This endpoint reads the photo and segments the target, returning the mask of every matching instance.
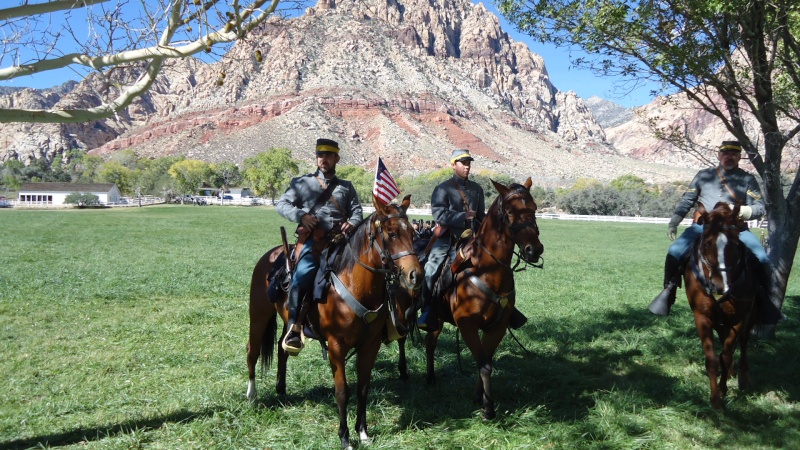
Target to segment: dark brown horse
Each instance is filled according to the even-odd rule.
[[[349,395],[345,371],[346,356],[350,350],[355,350],[357,357],[357,405],[356,428],[362,441],[367,440],[366,406],[371,374],[381,342],[391,338],[390,334],[403,337],[409,329],[407,318],[423,281],[422,270],[413,247],[413,230],[406,215],[411,196],[406,196],[401,204],[384,206],[373,197],[376,211],[359,225],[345,246],[339,258],[331,266],[334,277],[325,302],[313,305],[307,316],[311,327],[319,331],[322,341],[327,344],[334,380],[335,394],[339,415],[339,435],[343,449],[350,447],[347,419],[347,404]],[[273,304],[268,298],[269,275],[274,265],[282,260],[283,249],[278,247],[266,253],[257,263],[252,276],[250,298],[250,331],[247,354],[249,377],[247,396],[250,400],[256,399],[255,370],[260,355],[266,368],[270,364],[276,340],[276,315],[280,314],[284,322],[285,336],[288,313],[285,305],[286,295],[281,290],[281,298]],[[277,392],[283,396],[286,391],[286,367],[288,355],[279,344],[278,355]]]
[[[512,260],[515,254],[515,246],[521,250],[517,253],[526,263],[534,264],[539,261],[543,251],[535,216],[537,206],[530,193],[531,179],[527,178],[525,185],[513,184],[506,186],[492,181],[499,195],[490,207],[484,220],[474,237],[464,248],[466,257],[457,267],[452,284],[441,297],[434,300],[441,311],[439,317],[457,326],[477,363],[478,375],[475,391],[475,399],[482,402],[482,415],[490,419],[495,416],[494,402],[491,395],[490,380],[493,356],[507,329],[516,298]],[[429,385],[435,383],[434,353],[440,331],[430,331],[426,336],[427,377]]]
[[[738,379],[739,389],[746,389],[750,384],[747,351],[749,337],[756,320],[757,308],[754,309],[758,287],[754,272],[748,271],[746,248],[739,238],[739,233],[745,226],[739,215],[738,203],[732,211],[727,203],[719,202],[710,213],[699,204],[696,222],[703,225],[703,231],[693,247],[684,275],[686,291],[705,356],[706,371],[710,381],[711,391],[710,402],[715,409],[724,409],[724,399],[727,393],[727,381],[732,375],[734,353],[737,346],[741,349]],[[722,351],[718,358],[715,352],[714,331],[716,332],[722,345]]]

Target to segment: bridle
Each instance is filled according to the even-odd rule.
[[[708,232],[706,228],[708,225],[704,223],[704,230],[698,240],[694,253],[694,258],[698,264],[692,264],[692,269],[694,273],[695,277],[702,286],[707,294],[713,297],[720,303],[730,296],[729,295],[733,288],[729,283],[730,272],[741,264],[744,253],[741,241],[737,240],[736,244],[739,248],[737,255],[737,260],[728,268],[725,259],[724,250],[730,244],[725,233],[731,231],[737,232],[738,228],[734,225],[728,224],[722,226],[717,236],[718,262],[716,265],[723,277],[724,293],[718,293],[711,279],[715,265],[710,262],[703,251],[703,243]],[[720,240],[722,236],[724,245],[720,246]]]
[[[373,267],[356,258],[355,262],[373,273],[380,274],[385,277],[386,296],[382,304],[376,310],[370,311],[358,302],[340,281],[336,275],[332,274],[335,287],[340,296],[351,308],[355,313],[369,324],[382,313],[383,305],[387,305],[392,323],[396,329],[399,320],[398,305],[399,297],[397,293],[401,286],[407,289],[414,290],[419,289],[408,285],[406,279],[399,276],[400,269],[396,263],[399,259],[411,256],[416,257],[416,253],[413,249],[392,254],[389,254],[387,240],[382,230],[385,223],[393,219],[408,220],[407,215],[399,208],[400,212],[378,217],[377,212],[371,215],[369,228],[367,232],[369,243],[361,254],[365,255],[370,251],[376,251],[381,262],[381,267]],[[351,241],[347,241],[347,245],[351,246]],[[410,224],[407,229],[411,229]]]
[[[517,196],[522,196],[529,192],[526,188],[519,186],[509,192],[504,196],[498,199],[498,208],[501,224],[508,229],[515,244],[515,249],[512,253],[518,258],[513,266],[506,264],[501,261],[494,255],[481,243],[479,243],[482,249],[488,253],[495,261],[515,272],[523,271],[529,266],[536,268],[543,268],[543,261],[540,256],[541,263],[530,262],[517,251],[518,244],[514,238],[518,232],[526,228],[533,228],[535,235],[539,236],[539,229],[535,219],[535,213],[533,221],[526,221],[518,223],[511,223],[510,214],[505,208],[505,202],[511,198]],[[517,270],[521,260],[527,265]]]

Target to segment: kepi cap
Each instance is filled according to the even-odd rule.
[[[323,153],[325,152],[339,154],[339,146],[338,142],[330,139],[321,138],[316,141],[315,153]]]
[[[457,149],[452,152],[450,159],[451,164],[460,161],[471,161],[475,160],[471,157],[469,150],[465,149]]]
[[[719,148],[719,151],[736,151],[740,152],[742,151],[742,147],[739,141],[731,140],[729,141],[723,141]]]

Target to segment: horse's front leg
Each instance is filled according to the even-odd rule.
[[[719,374],[720,361],[715,353],[714,346],[714,339],[713,330],[709,319],[695,311],[695,322],[701,342],[705,358],[705,365],[708,378],[709,378],[711,390],[710,401],[713,408],[718,409],[723,409],[724,405],[719,391],[717,382]]]
[[[426,338],[426,357],[427,379],[427,383],[430,387],[436,384],[436,379],[434,363],[434,355],[438,339],[441,329],[428,332]]]
[[[378,337],[372,339],[368,339],[362,343],[358,351],[357,370],[357,407],[356,430],[362,443],[370,442],[367,430],[367,422],[366,418],[367,402],[371,378],[371,372],[375,362],[381,343]]]
[[[720,394],[723,399],[727,396],[728,389],[727,382],[729,378],[733,375],[734,355],[736,347],[736,341],[737,333],[735,329],[730,329],[717,331],[722,345],[722,350],[719,356],[720,360],[720,377],[719,386]]]
[[[339,416],[339,425],[338,434],[343,449],[351,449],[347,419],[347,406],[349,398],[349,394],[346,377],[345,368],[346,363],[345,358],[347,351],[339,341],[329,338],[328,340],[330,364],[334,380],[335,395]]]
[[[398,368],[401,380],[406,381],[409,379],[407,364],[406,351],[405,353],[406,336],[397,340],[399,348],[399,355]]]
[[[287,362],[290,354],[284,350],[282,345],[277,345],[278,359],[278,366],[276,374],[276,390],[277,394],[282,396],[286,395],[286,384]],[[284,321],[283,331],[278,341],[282,342],[284,337],[288,330],[285,322]]]
[[[751,382],[749,372],[748,349],[749,339],[753,325],[752,317],[749,317],[739,332],[740,334],[738,343],[740,350],[738,377],[738,385],[740,390],[745,390],[749,388]]]
[[[491,420],[496,416],[494,402],[491,393],[491,385],[490,381],[493,368],[492,367],[491,354],[487,354],[479,335],[479,330],[475,321],[468,318],[457,321],[457,325],[461,333],[465,345],[469,348],[478,367],[478,375],[475,388],[475,401],[482,403],[482,416],[486,419]]]

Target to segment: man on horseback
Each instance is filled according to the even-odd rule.
[[[719,166],[701,170],[694,178],[678,204],[668,227],[668,237],[675,242],[669,248],[665,263],[664,290],[650,303],[649,310],[655,314],[665,316],[669,314],[671,306],[675,301],[676,291],[688,255],[694,242],[702,233],[702,225],[692,223],[676,241],[677,227],[693,206],[698,202],[710,209],[719,202],[725,202],[732,205],[737,202],[742,204],[739,215],[745,220],[758,219],[766,213],[758,182],[754,176],[738,167],[741,157],[742,147],[738,141],[723,141],[717,155]],[[759,262],[756,273],[764,293],[769,297],[771,265],[766,253],[758,238],[747,229],[740,231],[740,240]],[[776,323],[781,319],[780,307],[773,305],[769,299],[760,299],[759,308],[765,337],[773,337]]]
[[[457,149],[452,152],[450,162],[453,172],[453,176],[436,187],[433,192],[431,202],[432,216],[443,230],[437,237],[430,250],[424,267],[425,273],[425,281],[422,292],[423,311],[418,321],[419,328],[426,330],[435,329],[438,325],[437,309],[432,307],[432,295],[434,286],[441,272],[442,266],[447,256],[451,261],[455,255],[455,242],[466,233],[475,232],[485,216],[485,196],[482,187],[468,178],[473,159],[468,149]]]
[[[355,229],[363,219],[362,207],[352,182],[336,177],[336,165],[340,159],[338,142],[328,139],[318,139],[315,145],[317,172],[292,179],[289,187],[281,197],[276,205],[277,212],[286,219],[301,224],[298,228],[298,242],[293,256],[296,265],[287,300],[287,308],[289,312],[288,331],[281,346],[290,354],[295,355],[302,349],[302,323],[298,316],[301,302],[308,290],[314,283],[316,274],[320,265],[320,251],[329,244],[332,237],[338,234],[347,234]]]

